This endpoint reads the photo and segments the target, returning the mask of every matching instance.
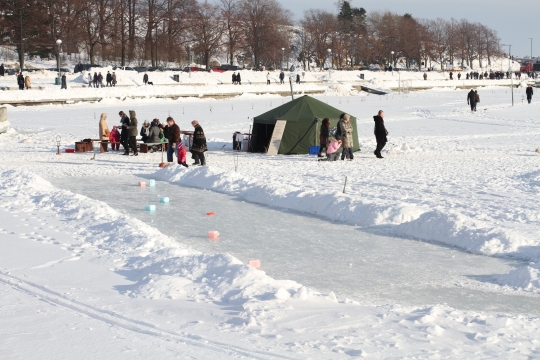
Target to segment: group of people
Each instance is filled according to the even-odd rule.
[[[232,75],[232,84],[237,85],[241,85],[241,75],[239,71],[238,74],[235,71]]]
[[[327,118],[323,119],[320,131],[320,150],[318,156],[322,158],[318,161],[336,161],[341,156],[341,161],[346,159],[354,160],[353,149],[354,144],[353,137],[353,133],[354,129],[348,113],[341,114],[334,134],[331,137],[330,120]],[[382,159],[381,152],[387,142],[387,138],[388,132],[385,127],[384,122],[384,113],[381,109],[374,118],[375,125],[374,132],[377,144],[374,154],[376,157]],[[326,159],[322,154],[324,148],[326,151]],[[341,148],[341,154],[339,150]]]
[[[150,152],[156,151],[163,143],[167,143],[167,161],[171,163],[174,161],[173,155],[176,155],[178,164],[188,167],[187,162],[187,149],[181,140],[181,132],[180,128],[172,117],[168,117],[165,124],[161,124],[159,119],[153,119],[151,123],[147,121],[144,122],[139,132],[138,123],[135,110],[129,110],[129,117],[122,111],[119,112],[120,120],[120,126],[114,126],[108,137],[113,151],[119,151],[121,144],[124,149],[123,155],[138,155],[137,142],[137,136],[140,135],[143,142],[151,146]],[[194,161],[193,165],[206,165],[205,153],[207,149],[206,137],[202,128],[196,119],[191,122],[194,128],[191,145],[189,150]]]
[[[103,80],[104,80],[103,75],[99,72],[94,72],[93,76],[89,71],[88,76],[88,88],[92,87],[96,88],[101,87],[101,88],[105,87]],[[114,71],[111,75],[110,71],[108,71],[105,79],[106,81],[106,86],[109,87],[113,87],[117,84],[117,80],[115,72]]]

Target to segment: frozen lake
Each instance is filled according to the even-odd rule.
[[[274,278],[290,279],[323,292],[334,291],[338,297],[347,297],[364,303],[417,305],[446,304],[457,309],[527,314],[537,314],[539,296],[497,291],[495,287],[476,280],[507,272],[521,263],[513,260],[475,255],[452,248],[414,240],[376,235],[353,226],[331,222],[309,215],[248,203],[223,194],[156,181],[156,187],[138,188],[137,181],[146,180],[133,176],[113,177],[82,178],[70,177],[49,179],[54,185],[105,202],[122,213],[142,220],[182,243],[206,253],[228,253],[245,262],[252,258],[260,259],[264,271]],[[221,235],[219,241],[210,241],[206,235],[208,230],[218,230]],[[146,204],[156,204],[156,213],[143,211]],[[170,197],[170,204],[159,204],[159,196]],[[215,211],[216,217],[205,216],[208,211]]]

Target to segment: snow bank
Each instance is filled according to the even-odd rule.
[[[507,274],[494,276],[494,281],[502,286],[507,286],[537,293],[540,292],[540,264],[531,263],[527,266],[522,266],[515,269],[511,271]]]
[[[74,229],[73,237],[86,247],[90,247],[104,259],[114,257],[115,265],[120,273],[135,270],[136,276],[130,276],[130,280],[134,281],[133,285],[124,287],[123,293],[130,296],[152,299],[183,299],[217,301],[239,305],[264,301],[267,307],[275,306],[291,297],[302,300],[319,298],[324,300],[326,296],[307,290],[294,281],[272,279],[263,272],[245,264],[228,254],[202,254],[186,247],[140,221],[123,215],[102,202],[93,200],[86,197],[53,187],[49,182],[34,174],[24,171],[7,170],[0,173],[3,180],[0,189],[3,202],[1,206],[7,209],[15,205],[32,204],[41,211],[52,211],[66,220]]]
[[[450,208],[435,209],[430,207],[403,203],[397,203],[390,205],[375,203],[359,195],[352,195],[316,189],[300,188],[285,184],[269,176],[264,179],[231,171],[224,171],[209,167],[184,169],[177,166],[172,166],[158,171],[155,175],[159,179],[194,187],[208,189],[233,195],[256,203],[303,212],[361,227],[383,227],[385,232],[394,235],[439,242],[458,247],[465,250],[486,255],[510,255],[529,260],[540,259],[540,246],[538,239],[524,236],[513,230],[509,230],[499,226],[473,219]]]

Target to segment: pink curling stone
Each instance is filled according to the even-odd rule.
[[[139,182],[138,185],[140,187],[145,187],[146,186],[146,182]]]
[[[259,267],[260,269],[260,260],[252,259],[250,261],[249,259],[247,263],[250,267],[251,266],[258,269]]]
[[[209,231],[208,234],[208,238],[213,239],[218,239],[219,237],[219,232],[217,231]]]

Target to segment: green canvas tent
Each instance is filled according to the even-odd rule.
[[[315,146],[320,145],[320,128],[323,118],[330,118],[330,127],[336,127],[340,116],[344,112],[312,97],[306,95],[289,102],[258,116],[253,119],[253,135],[251,143],[251,151],[256,152],[267,152],[277,120],[285,120],[286,124],[279,148],[278,154],[309,154],[310,146]],[[351,116],[351,122],[354,128],[353,135],[354,144],[353,151],[359,151],[356,117]]]

